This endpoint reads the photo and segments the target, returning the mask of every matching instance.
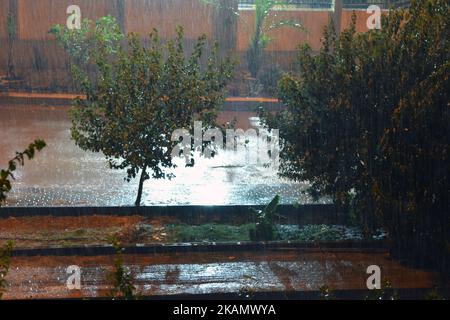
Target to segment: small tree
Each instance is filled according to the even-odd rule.
[[[68,30],[56,25],[51,31],[71,56],[74,79],[87,98],[75,100],[71,113],[72,124],[72,136],[78,146],[85,150],[104,153],[112,169],[127,169],[127,181],[135,178],[140,170],[140,177],[136,205],[140,206],[144,182],[151,177],[155,179],[171,178],[173,176],[168,170],[175,167],[171,154],[173,147],[177,142],[171,140],[174,130],[178,128],[190,128],[194,119],[201,119],[205,125],[210,125],[214,122],[218,107],[224,102],[224,88],[231,77],[234,66],[230,59],[220,62],[217,56],[217,46],[213,47],[212,54],[207,58],[206,67],[201,63],[206,41],[206,36],[200,37],[193,52],[187,60],[183,45],[184,37],[182,28],[177,28],[177,37],[163,45],[156,30],[149,35],[148,46],[143,46],[140,38],[134,34],[124,37],[113,17],[101,18],[92,28],[90,21],[84,20],[82,30]]]

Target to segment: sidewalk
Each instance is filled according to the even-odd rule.
[[[416,289],[433,288],[433,275],[427,271],[409,269],[390,259],[385,253],[338,253],[334,252],[302,253],[291,250],[282,251],[227,253],[154,254],[150,255],[124,255],[125,263],[130,268],[135,276],[137,288],[144,296],[163,296],[219,294],[246,292],[260,293],[269,292],[307,292],[318,291],[320,287],[325,285],[335,290],[366,290],[367,270],[368,265],[380,265],[383,279],[389,280],[395,289]],[[9,287],[4,299],[23,299],[107,297],[110,288],[106,279],[107,272],[112,268],[114,256],[81,257],[14,257],[8,277]],[[82,289],[73,291],[67,290],[66,283],[68,276],[65,269],[71,265],[81,266],[81,275]]]
[[[69,106],[74,99],[80,97],[81,99],[85,99],[86,95],[68,93],[36,92],[0,92],[0,105],[7,105],[11,104],[18,105],[33,105],[56,106],[60,107]],[[228,97],[226,99],[223,111],[239,111],[248,112],[257,110],[263,103],[268,110],[279,110],[282,106],[278,99],[274,98],[258,97]]]

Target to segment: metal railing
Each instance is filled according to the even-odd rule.
[[[377,5],[383,9],[388,9],[391,7],[404,7],[409,6],[411,0],[343,0],[343,7],[346,9],[365,9],[372,5]],[[292,7],[304,9],[332,9],[334,4],[334,0],[286,0],[286,4]],[[256,0],[239,0],[239,5],[241,9],[248,8],[252,8]]]

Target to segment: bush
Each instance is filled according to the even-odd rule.
[[[433,265],[448,270],[450,243],[449,220],[450,136],[449,79],[450,3],[442,0],[413,1],[409,9],[393,10],[383,18],[382,29],[359,34],[355,30],[355,16],[350,28],[337,37],[331,27],[325,31],[322,49],[317,55],[307,46],[300,49],[298,63],[300,72],[283,77],[280,83],[280,97],[289,109],[274,116],[263,114],[269,127],[279,128],[283,146],[281,169],[283,175],[295,180],[311,181],[310,193],[315,197],[331,195],[336,203],[354,212],[365,230],[369,232],[382,224],[393,240],[392,254],[425,265]]]

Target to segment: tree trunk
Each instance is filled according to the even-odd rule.
[[[143,189],[143,185],[146,179],[147,179],[147,175],[146,171],[147,167],[144,167],[142,170],[140,179],[139,184],[137,199],[136,198],[135,206],[139,207],[141,204],[142,195]]]
[[[8,80],[12,80],[15,79],[15,75],[14,68],[13,60],[12,43],[9,43],[8,46],[8,53],[7,72],[7,78]],[[9,40],[10,42],[13,40]]]

